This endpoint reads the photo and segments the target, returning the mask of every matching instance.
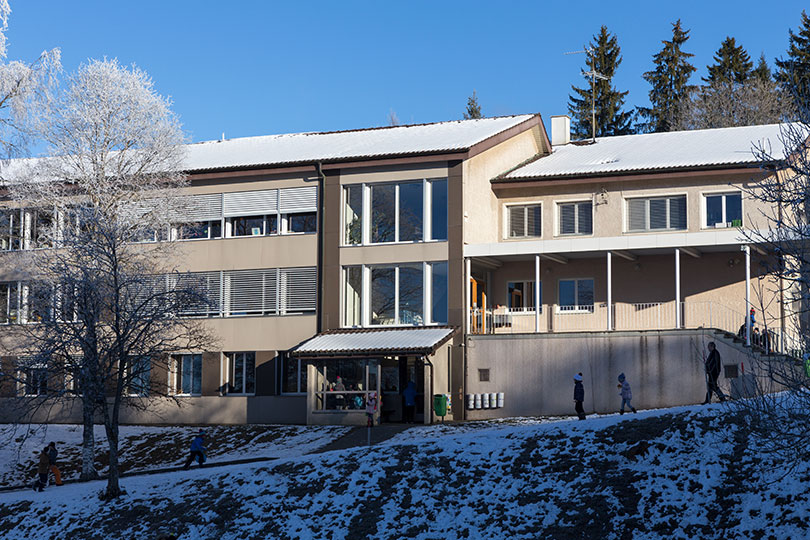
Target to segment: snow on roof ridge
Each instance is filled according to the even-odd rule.
[[[478,119],[460,119],[397,125],[395,126],[378,126],[326,131],[311,131],[258,135],[222,139],[216,139],[192,142],[185,146],[197,145],[235,141],[241,141],[253,139],[268,139],[299,136],[326,135],[387,130],[406,128],[436,126],[447,124],[475,123],[484,121],[524,117],[528,119],[540,113],[525,113],[523,114],[505,115],[486,117]]]

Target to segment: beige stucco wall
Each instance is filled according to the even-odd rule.
[[[540,153],[544,153],[550,150],[546,148],[540,125],[536,126],[468,159],[463,162],[463,181],[464,199],[463,203],[464,219],[464,243],[485,243],[498,241],[500,228],[498,218],[500,205],[492,189],[490,180],[510,170]]]
[[[687,195],[687,232],[710,230],[703,226],[705,220],[703,198],[707,194],[743,191],[743,227],[755,228],[763,223],[760,211],[766,208],[764,203],[751,197],[745,190],[752,187],[750,181],[757,172],[753,170],[749,173],[733,175],[711,174],[700,176],[667,174],[658,179],[632,180],[613,181],[561,184],[556,182],[552,185],[498,190],[498,238],[490,241],[521,242],[507,239],[505,208],[510,204],[540,203],[542,207],[542,239],[559,238],[557,203],[593,200],[593,237],[611,237],[629,234],[676,234],[683,231],[657,231],[649,233],[627,232],[626,199],[652,196]]]

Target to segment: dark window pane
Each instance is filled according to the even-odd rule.
[[[345,271],[346,277],[344,296],[345,307],[344,312],[344,324],[347,326],[360,326],[362,323],[361,308],[362,304],[361,300],[362,296],[362,267],[357,266],[347,267]]]
[[[670,206],[669,210],[670,214],[670,228],[679,230],[683,230],[687,228],[686,223],[687,219],[686,214],[686,196],[680,196],[671,198],[670,199]]]
[[[668,199],[649,199],[650,225],[650,230],[663,229],[667,229],[668,227],[667,213]]]
[[[312,233],[317,231],[317,216],[315,212],[310,212],[308,213],[304,213],[290,214],[288,217],[288,231],[296,233]]]
[[[448,267],[447,263],[434,263],[431,265],[432,273],[432,318],[434,323],[447,324],[448,320],[448,278],[447,271]]]
[[[222,224],[220,220],[214,220],[209,222],[210,234],[210,238],[222,238]]]
[[[594,284],[593,280],[577,280],[577,306],[591,306],[594,302]]]
[[[559,205],[560,217],[560,234],[572,234],[576,233],[575,224],[575,216],[576,206],[572,204]]]
[[[371,271],[371,324],[378,325],[391,324],[395,324],[395,274],[393,268],[373,268]]]
[[[282,391],[286,393],[295,393],[299,392],[298,385],[298,359],[291,359],[285,355],[283,358],[283,386]]]
[[[202,362],[202,356],[198,354],[199,355],[193,355],[192,382],[192,393],[197,394],[201,394]]]
[[[741,226],[742,215],[741,202],[741,193],[733,194],[726,195],[726,223],[732,223],[739,220],[740,224],[735,226]]]
[[[422,265],[417,266],[401,266],[399,270],[399,320],[400,324],[409,324],[420,325],[424,323],[423,312],[423,274]]]
[[[404,183],[399,185],[399,241],[407,242],[410,241],[423,241],[423,184],[421,183]]]
[[[275,214],[266,216],[266,230],[265,234],[278,234],[278,216]]]
[[[592,234],[592,202],[586,202],[577,204],[578,216],[578,227],[577,234]]]
[[[524,293],[524,282],[510,282],[506,285],[508,290],[507,305],[510,308],[521,308],[525,306]]]
[[[178,239],[201,239],[208,238],[208,222],[197,222],[195,223],[190,223],[177,225]]]
[[[706,225],[710,227],[723,221],[722,212],[722,203],[723,195],[718,195],[716,196],[710,196],[706,197],[706,219],[707,217]]]
[[[395,185],[375,185],[371,187],[371,242],[376,243],[391,242],[395,241]]]
[[[447,187],[447,179],[430,181],[432,190],[431,197],[431,238],[434,240],[447,240],[447,214],[448,210]]]
[[[571,280],[561,280],[559,283],[559,304],[562,306],[572,306],[576,305],[575,290],[575,281]]]
[[[541,237],[542,229],[541,208],[540,205],[536,205],[527,207],[527,236]]]
[[[255,216],[253,217],[241,217],[233,218],[232,223],[232,235],[236,237],[241,236],[259,236],[264,234],[264,217],[260,216]]]
[[[509,236],[510,238],[521,237],[525,235],[525,207],[521,206],[513,206],[508,208]]]
[[[255,353],[245,353],[245,393],[255,393]]]
[[[353,185],[345,187],[345,205],[344,210],[345,232],[345,243],[348,245],[354,245],[362,243],[362,185]]]

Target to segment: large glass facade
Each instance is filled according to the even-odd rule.
[[[399,197],[398,206],[399,215],[398,230],[399,236],[398,241],[403,242],[414,242],[423,240],[423,182],[416,183],[407,183],[399,185]]]
[[[394,242],[396,239],[396,184],[378,184],[371,186],[371,211],[370,234],[372,243],[381,243]]]
[[[387,267],[382,267],[378,268],[372,268],[370,272],[371,278],[370,288],[371,294],[371,308],[370,321],[372,325],[391,325],[396,324],[396,303],[395,268]]]
[[[399,324],[412,325],[420,325],[425,323],[423,316],[424,310],[423,298],[424,294],[424,274],[422,264],[418,265],[404,265],[399,267],[399,315],[398,319]]]

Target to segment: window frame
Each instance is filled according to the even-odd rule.
[[[226,386],[228,390],[224,395],[227,396],[256,396],[256,351],[238,351],[236,352],[227,352],[222,355],[225,363],[225,370],[224,368],[225,380],[222,386]],[[253,392],[245,392],[247,384],[246,370],[243,369],[247,359],[247,355],[253,355]],[[237,356],[242,356],[243,372],[243,382],[241,391],[237,391],[233,383],[236,374]],[[229,390],[233,387],[233,391]]]
[[[653,233],[666,232],[681,232],[689,230],[689,198],[687,193],[683,192],[662,194],[624,197],[623,220],[623,232],[630,234]],[[655,229],[650,228],[650,221],[651,217],[650,206],[650,200],[660,200],[662,199],[667,200],[667,221],[669,226],[667,228]],[[645,200],[645,224],[647,228],[643,229],[630,229],[630,202],[640,200]],[[671,206],[671,199],[684,197],[685,217],[685,228],[671,228],[672,217]]]
[[[555,236],[569,237],[580,236],[584,237],[593,235],[594,225],[594,208],[593,199],[587,199],[582,198],[578,199],[564,200],[555,201]],[[587,233],[579,232],[579,211],[578,209],[580,204],[591,204],[591,231]],[[575,209],[574,214],[574,224],[575,232],[571,233],[562,233],[562,206],[573,205]]]
[[[540,299],[540,306],[526,306],[519,308],[515,308],[511,305],[510,285],[520,283],[525,286],[530,284],[533,290],[535,287],[535,281],[530,279],[528,280],[511,280],[506,282],[506,300],[505,304],[508,311],[510,312],[514,309],[522,310],[517,312],[534,313],[538,308],[541,315],[543,311],[542,298],[542,279],[539,283]],[[531,304],[535,303],[536,294],[531,294]],[[536,290],[531,292],[536,293]]]
[[[729,225],[730,222],[727,218],[727,196],[732,195],[740,195],[740,223],[739,227],[743,227],[745,222],[745,198],[742,190],[726,190],[708,191],[701,192],[701,229],[709,230],[718,229],[732,229],[737,226]],[[722,196],[721,208],[723,221],[717,223],[713,225],[708,225],[708,197]]]
[[[595,279],[591,277],[579,277],[575,278],[561,278],[557,280],[557,298],[556,311],[558,314],[579,313],[594,313],[595,309],[596,301]],[[570,307],[568,305],[562,306],[560,298],[560,285],[564,282],[568,282],[573,280],[574,284],[574,298],[576,303],[571,305],[572,309],[562,309]],[[593,303],[589,305],[583,305],[579,304],[579,281],[591,281],[592,285]]]
[[[307,368],[306,360],[297,357],[293,358],[288,354],[284,353],[280,353],[279,356],[281,360],[281,383],[280,394],[290,396],[298,396],[307,394],[306,381],[303,381]],[[297,369],[296,371],[297,377],[296,385],[297,391],[293,392],[287,391],[285,389],[286,377],[286,366],[291,360],[295,360]]]
[[[171,394],[178,397],[198,397],[202,395],[203,362],[202,353],[190,353],[186,354],[178,354],[172,355],[173,369],[169,371],[169,375],[170,379],[169,383]],[[185,357],[191,357],[192,368],[191,392],[183,392],[183,364]],[[200,375],[200,391],[195,393],[193,387],[194,375],[194,357],[199,357]]]
[[[504,204],[504,233],[503,238],[507,240],[538,239],[543,237],[543,228],[544,206],[542,201],[530,201],[528,202],[512,203]],[[524,234],[520,236],[511,236],[511,227],[510,218],[511,208],[524,207]],[[528,208],[539,207],[540,211],[540,219],[539,224],[540,230],[538,235],[534,235],[528,234]]]

